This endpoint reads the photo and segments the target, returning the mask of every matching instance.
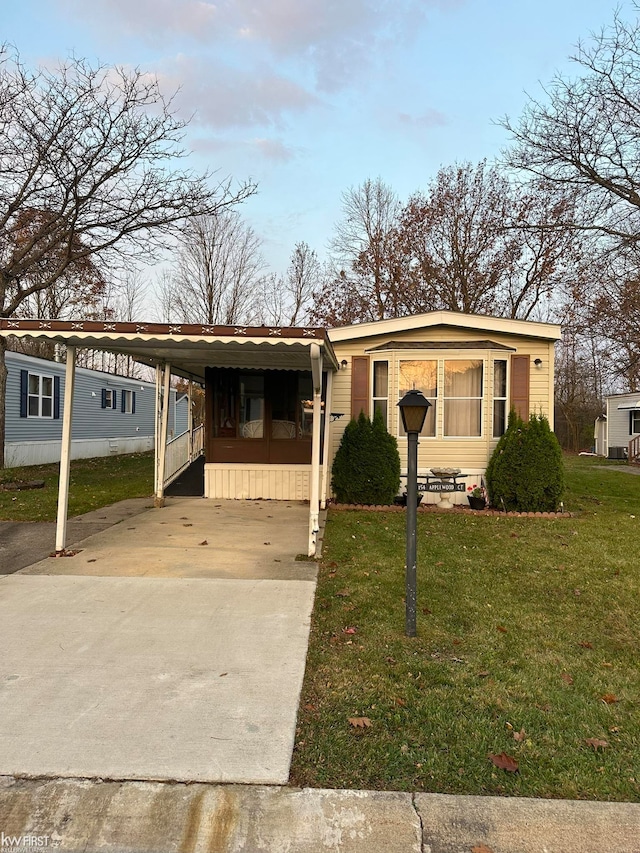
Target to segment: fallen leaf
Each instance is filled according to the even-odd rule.
[[[92,563],[97,561],[97,559],[95,558],[94,558],[87,560],[88,563]]]
[[[405,700],[400,698],[397,698],[394,700],[396,705],[400,707],[404,707],[406,706],[406,702]]]
[[[507,633],[507,629],[503,626],[502,625],[498,625],[497,628],[498,631],[502,633]]]
[[[371,720],[367,717],[353,717],[348,719],[349,724],[356,728],[368,728],[372,726]]]
[[[265,542],[262,544],[266,545],[270,545],[272,543],[268,542]]]
[[[343,629],[343,633],[350,635],[354,635],[357,631],[356,627],[347,627]]]
[[[589,738],[585,739],[585,743],[593,748],[596,753],[600,749],[604,749],[609,746],[608,741],[596,738]]]
[[[593,647],[590,641],[581,641],[577,644],[582,648],[588,649],[592,649]]]
[[[226,672],[222,673],[221,673],[219,677],[224,677],[228,675],[228,673]]]
[[[574,589],[573,591],[575,596],[579,596],[582,594],[580,589]]]
[[[309,704],[305,704],[304,708],[308,711],[314,711],[316,710],[316,706],[312,705],[314,704],[307,703]]]
[[[568,673],[562,673],[561,676],[562,680],[569,685],[573,685],[574,681],[573,677]]]
[[[397,661],[392,657],[389,656],[385,658],[386,662],[392,665],[397,663]]]
[[[185,527],[190,527],[194,525],[191,523],[187,523],[182,525]]]
[[[435,566],[439,567],[444,565],[444,563],[443,561],[439,561],[435,563]]]
[[[337,568],[338,564],[336,563],[338,562],[332,561],[328,564],[329,568],[333,569]]]
[[[477,676],[480,678],[485,678],[489,676],[490,672],[485,670],[477,673]]]
[[[488,754],[489,759],[498,769],[502,769],[508,772],[518,772],[519,768],[518,762],[513,758],[504,752],[497,754]]]
[[[203,541],[199,543],[199,545],[204,546],[204,545],[208,545],[208,541],[207,540],[203,540]]]
[[[335,593],[336,597],[341,597],[345,598],[350,596],[350,593],[346,588]]]
[[[493,853],[492,849],[483,844],[481,844],[471,848],[471,853]]]
[[[425,607],[426,608],[422,608],[422,613],[425,615],[431,615],[432,613],[432,612],[429,608]]]
[[[511,538],[519,538],[518,534],[514,533],[511,533]]]
[[[606,693],[600,697],[602,701],[606,704],[612,704],[616,703],[620,701],[618,697],[611,693]]]
[[[521,732],[515,732],[514,730],[513,737],[516,742],[521,742],[525,740],[526,738],[526,734],[524,728],[523,728],[519,731]]]

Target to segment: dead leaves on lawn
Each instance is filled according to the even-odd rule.
[[[362,729],[371,728],[373,724],[368,717],[349,717],[348,720],[349,724],[356,729]]]
[[[507,772],[515,773],[519,771],[519,765],[517,761],[506,753],[503,752],[498,754],[489,753],[487,757],[494,765],[494,766]]]
[[[586,744],[594,749],[595,752],[597,752],[601,749],[603,750],[607,748],[610,744],[605,740],[594,738],[588,738],[584,740]]]

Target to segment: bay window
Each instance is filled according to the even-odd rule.
[[[431,404],[427,414],[421,435],[425,437],[436,437],[436,422],[438,383],[438,360],[408,360],[399,362],[399,401],[409,390],[419,390],[428,399]],[[401,418],[399,418],[399,430],[398,434],[402,436],[406,435]]]
[[[381,413],[385,424],[388,428],[388,408],[389,386],[389,361],[373,361],[373,415],[379,410]]]

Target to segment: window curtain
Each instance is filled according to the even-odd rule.
[[[427,437],[435,437],[437,402],[437,382],[438,362],[434,360],[417,360],[413,361],[401,361],[399,368],[399,400],[410,390],[420,390],[431,404],[427,414],[421,435]],[[403,427],[401,418],[399,416],[399,435],[407,435]]]
[[[458,360],[454,361],[445,361],[445,393],[444,436],[468,436],[473,437],[481,435],[481,424],[483,381],[483,364],[481,360]]]

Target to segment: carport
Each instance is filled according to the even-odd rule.
[[[298,499],[309,500],[308,555],[313,556],[316,550],[320,507],[326,496],[333,373],[338,370],[338,363],[324,328],[223,326],[199,324],[132,323],[79,320],[1,319],[0,336],[45,339],[66,346],[66,368],[56,542],[56,551],[63,554],[66,542],[72,415],[76,354],[78,348],[123,354],[156,371],[155,505],[163,506],[166,480],[168,401],[171,375],[206,387],[205,447],[205,496],[214,498],[243,497]],[[263,378],[264,391],[240,392],[233,384],[241,376]],[[297,376],[309,376],[309,399],[301,399],[302,389],[307,387]],[[191,434],[184,447],[192,447]]]

